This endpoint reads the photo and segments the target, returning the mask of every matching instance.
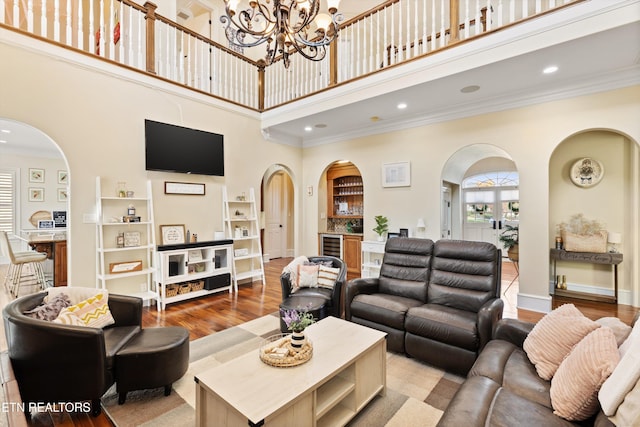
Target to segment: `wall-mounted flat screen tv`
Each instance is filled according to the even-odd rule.
[[[224,135],[154,121],[145,119],[145,148],[146,170],[220,176],[224,176]]]

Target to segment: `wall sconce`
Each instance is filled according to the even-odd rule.
[[[614,253],[618,253],[618,250],[617,245],[621,243],[622,241],[622,237],[621,233],[613,232],[609,232],[608,235],[607,240],[610,245],[610,247],[609,252]]]

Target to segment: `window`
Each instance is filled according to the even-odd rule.
[[[10,234],[14,233],[15,227],[16,210],[15,201],[16,173],[14,170],[0,169],[0,231],[5,231]]]
[[[484,173],[465,178],[462,184],[462,188],[477,188],[500,187],[504,187],[519,186],[519,173],[514,171],[512,172],[502,171],[504,172],[492,172]]]

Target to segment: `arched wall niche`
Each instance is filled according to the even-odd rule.
[[[608,232],[621,233],[622,243],[617,247],[625,259],[618,267],[619,284],[618,303],[639,306],[638,264],[640,224],[638,219],[640,210],[640,146],[627,135],[614,129],[585,129],[567,137],[559,143],[550,156],[548,169],[549,177],[549,247],[554,247],[559,224],[567,221],[576,214],[581,214],[588,219],[599,221]],[[608,295],[613,295],[613,283],[611,266],[605,265],[597,266],[565,263],[560,273],[566,275],[569,290]],[[604,172],[602,180],[596,185],[584,187],[574,184],[570,178],[570,169],[575,162],[584,158],[592,158],[603,164]],[[553,285],[550,279],[550,292]]]

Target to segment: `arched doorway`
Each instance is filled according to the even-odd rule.
[[[295,252],[294,225],[295,200],[294,196],[295,192],[291,173],[289,169],[282,165],[277,164],[270,167],[264,174],[262,192],[264,213],[261,224],[264,229],[264,238],[263,236],[265,260],[286,257],[293,257]]]
[[[9,234],[12,247],[18,251],[28,250],[37,240],[56,239],[47,248],[54,247],[45,266],[46,279],[56,285],[67,285],[68,271],[67,242],[68,244],[69,196],[70,174],[67,160],[58,146],[42,131],[28,124],[5,118],[0,118],[0,170],[2,185],[0,192],[0,228]],[[39,251],[44,248],[37,245]],[[2,258],[1,263],[8,262]]]
[[[499,237],[506,224],[514,224],[519,214],[518,172],[515,164],[508,153],[497,146],[486,144],[475,144],[460,149],[450,157],[443,168],[442,177],[442,194],[441,237],[467,240],[488,241],[500,247]]]

